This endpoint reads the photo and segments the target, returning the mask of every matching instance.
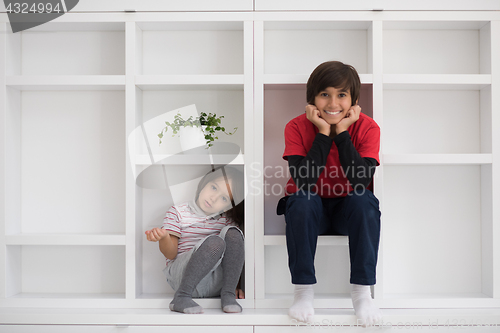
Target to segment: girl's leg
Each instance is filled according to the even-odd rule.
[[[241,306],[237,303],[235,292],[242,270],[244,262],[244,241],[241,232],[235,228],[229,228],[225,235],[226,250],[222,260],[221,265],[223,272],[223,279],[221,293],[221,307],[224,312],[233,313],[241,312],[242,310]]]
[[[193,301],[192,296],[194,289],[203,278],[212,270],[224,253],[225,247],[224,240],[217,236],[208,236],[192,255],[186,267],[182,277],[181,283],[175,294],[173,299],[169,306],[170,310],[185,313],[203,313],[203,308]]]

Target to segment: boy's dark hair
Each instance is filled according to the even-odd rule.
[[[234,221],[239,228],[243,231],[244,221],[244,181],[243,171],[238,169],[237,167],[224,166],[215,168],[206,174],[200,181],[197,188],[195,199],[196,202],[201,191],[209,182],[223,177],[230,181],[231,186],[228,191],[230,194],[232,208],[225,212],[226,216]]]
[[[356,105],[360,92],[361,84],[359,76],[355,68],[351,66],[338,61],[329,61],[321,64],[314,69],[309,78],[307,84],[306,98],[308,104],[314,105],[315,97],[322,91],[329,87],[349,91],[352,101],[352,105]]]

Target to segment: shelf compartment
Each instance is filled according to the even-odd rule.
[[[147,75],[204,75],[227,74],[243,74],[243,22],[210,22],[138,22],[136,31],[137,39],[136,49],[138,56],[138,74]]]
[[[350,286],[349,282],[350,268],[348,246],[318,246],[316,252],[315,256],[317,284],[314,285],[315,295],[324,295],[324,297],[331,299],[344,299],[350,292]],[[279,304],[283,305],[283,299],[289,295],[289,302],[293,301],[293,286],[288,265],[288,257],[286,245],[267,245],[264,250],[265,262],[265,301],[274,300],[267,305],[275,306]]]
[[[5,245],[10,245],[125,245],[126,242],[125,235],[106,235],[104,234],[100,235],[92,234],[94,235],[86,234],[15,234],[13,235],[6,235]]]
[[[108,234],[125,234],[125,132],[124,91],[21,91],[7,87],[7,121],[10,128],[7,134],[6,156],[7,166],[7,180],[6,185],[7,197],[6,228],[7,234]]]
[[[7,75],[125,75],[125,26],[124,22],[104,23],[81,23],[59,22],[49,22],[40,26],[17,33],[7,32]]]
[[[281,235],[285,234],[285,225],[284,216],[280,216],[276,215],[276,206],[280,198],[285,195],[284,190],[286,184],[290,176],[287,162],[281,158],[285,148],[284,133],[285,126],[289,121],[305,112],[306,98],[306,84],[297,85],[267,84],[264,87],[264,162],[262,190],[264,194],[264,221],[265,235]],[[370,84],[362,84],[360,94],[359,104],[362,108],[362,112],[371,117],[373,113],[373,86]]]
[[[135,136],[129,134],[129,147],[135,147],[129,154],[136,159],[132,163],[136,178],[136,187],[141,189],[134,194],[137,209],[136,222],[136,254],[140,263],[136,267],[136,295],[173,295],[174,291],[169,286],[162,271],[165,266],[165,258],[158,250],[158,246],[146,240],[144,231],[161,225],[166,212],[172,205],[182,203],[192,199],[200,177],[207,173],[211,168],[209,156],[204,154],[202,159],[197,155],[182,154],[178,136],[172,137],[170,131],[165,134],[162,145],[160,145],[157,135],[165,125],[165,121],[172,121],[178,109],[195,104],[196,109],[190,108],[184,114],[196,116],[201,112],[224,115],[223,125],[230,132],[235,127],[239,128],[233,136],[219,135],[219,143],[227,143],[239,148],[240,153],[231,157],[237,161],[227,159],[228,152],[221,152],[223,156],[212,155],[214,164],[229,162],[235,167],[242,168],[244,152],[244,97],[243,84],[216,85],[210,84],[194,84],[177,85],[169,83],[160,89],[150,86],[136,86],[135,95]],[[220,77],[219,75],[206,75],[210,79]],[[164,157],[175,157],[166,162]],[[151,165],[151,156],[157,165]],[[154,83],[155,78],[151,79],[148,84]]]
[[[210,85],[181,86],[170,85],[164,90],[142,90],[136,87],[136,99],[138,116],[143,123],[137,125],[135,133],[137,137],[128,139],[135,141],[137,155],[155,156],[155,162],[160,161],[161,156],[175,155],[182,152],[178,135],[173,136],[171,129],[164,135],[163,142],[160,146],[158,135],[165,126],[165,121],[172,122],[179,109],[193,105],[195,106],[189,115],[197,116],[202,112],[224,115],[222,124],[229,133],[238,128],[233,135],[220,134],[218,142],[227,142],[240,147],[240,152],[244,155],[244,125],[242,121],[244,112],[244,98],[243,85],[218,87]]]
[[[33,245],[7,245],[7,287],[6,292],[7,298],[124,298],[125,290],[125,246],[67,246],[59,245],[55,246]]]
[[[6,85],[13,88],[24,91],[33,90],[56,90],[60,91],[71,90],[125,90],[125,75],[60,75],[20,75],[16,76],[6,76]]]
[[[471,164],[473,165],[492,164],[492,154],[384,154],[382,158],[382,163],[385,165],[464,165]]]
[[[401,86],[397,89],[384,89],[384,122],[382,132],[382,147],[385,154],[491,154],[492,123],[491,106],[491,85],[481,89],[460,90],[460,88],[456,89],[443,90],[435,89],[434,85],[422,84],[419,90],[414,90],[408,87]]]
[[[138,205],[141,212],[137,220],[137,240],[136,242],[138,249],[136,253],[140,263],[136,273],[139,284],[138,294],[143,298],[156,298],[162,295],[168,295],[172,296],[174,292],[169,285],[166,280],[163,270],[166,264],[165,258],[158,249],[157,243],[147,241],[143,231],[162,226],[165,214],[172,205],[186,202],[194,198],[199,181],[201,177],[211,170],[211,165],[171,165],[164,168],[167,180],[164,184],[164,188],[158,188],[158,180],[163,181],[165,179],[160,178],[163,173],[150,182],[157,186],[142,186],[141,192],[137,198]],[[240,171],[243,171],[243,165],[235,165]],[[214,303],[209,303],[211,307]]]
[[[358,73],[373,73],[370,63],[371,45],[371,22],[355,21],[336,22],[328,21],[275,22],[269,21],[264,23],[264,74],[309,75],[320,64],[326,61],[335,60],[341,61],[355,67]],[[326,41],[335,41],[330,43]]]
[[[456,21],[393,21],[383,23],[384,30],[383,35],[384,71],[389,74],[491,74],[491,31],[489,21],[464,22]]]
[[[478,295],[491,295],[492,279],[490,273],[493,244],[488,237],[492,222],[491,215],[492,208],[491,197],[491,165],[456,165],[450,166],[436,165],[428,166],[384,166],[384,208],[382,213],[383,219],[383,281],[384,295],[394,295],[411,294],[418,298],[428,298],[431,294],[437,298],[458,295],[467,295],[474,298]]]

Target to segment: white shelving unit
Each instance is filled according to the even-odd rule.
[[[311,71],[322,61],[339,60],[357,67],[362,83],[360,107],[382,127],[381,162],[375,176],[375,193],[381,202],[382,231],[374,299],[392,321],[442,319],[450,316],[433,309],[455,308],[499,325],[496,308],[500,306],[500,212],[494,203],[500,198],[500,138],[495,129],[500,128],[500,11],[333,11],[326,2],[317,2],[324,11],[301,11],[299,3],[289,2],[287,12],[266,10],[257,0],[254,12],[246,1],[237,2],[242,12],[68,13],[52,22],[12,35],[6,14],[0,17],[0,157],[0,240],[0,324],[69,324],[94,325],[91,331],[99,332],[111,324],[152,325],[143,331],[155,332],[167,324],[189,333],[198,325],[213,329],[223,324],[228,331],[237,326],[267,332],[274,325],[289,326],[286,310],[293,298],[286,253],[284,218],[274,212],[289,176],[286,162],[282,158],[284,125],[305,110],[305,84]],[[161,224],[165,212],[174,202],[173,189],[166,186],[168,170],[183,170],[185,174],[201,175],[212,163],[243,167],[246,175],[245,228],[244,313],[235,317],[218,315],[219,299],[200,299],[210,316],[183,316],[169,313],[168,306],[173,293],[162,275],[164,260],[156,245],[146,241],[144,231]],[[221,138],[238,153],[217,152],[211,156],[181,154],[176,139],[160,147],[157,136],[170,111],[193,104],[201,111],[225,115],[226,128],[239,127],[235,135]],[[320,236],[316,262],[318,283],[315,288],[318,318],[354,324],[350,295],[347,236]],[[398,309],[419,309],[409,315]],[[270,1],[268,10],[274,10],[277,3]],[[487,315],[474,308],[488,308]]]

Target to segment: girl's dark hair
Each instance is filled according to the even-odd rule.
[[[359,98],[361,84],[359,76],[355,68],[351,66],[338,61],[329,61],[321,64],[313,70],[308,80],[306,94],[307,103],[314,105],[315,98],[318,94],[326,89],[326,88],[331,87],[338,89],[343,89],[350,92],[352,103],[354,106]]]
[[[228,184],[232,208],[225,212],[226,217],[232,219],[243,232],[244,222],[244,181],[243,166],[239,167],[229,166],[222,166],[214,169],[207,173],[200,181],[197,188],[195,199],[197,202],[201,190],[210,182],[220,178],[224,178],[231,182]]]

